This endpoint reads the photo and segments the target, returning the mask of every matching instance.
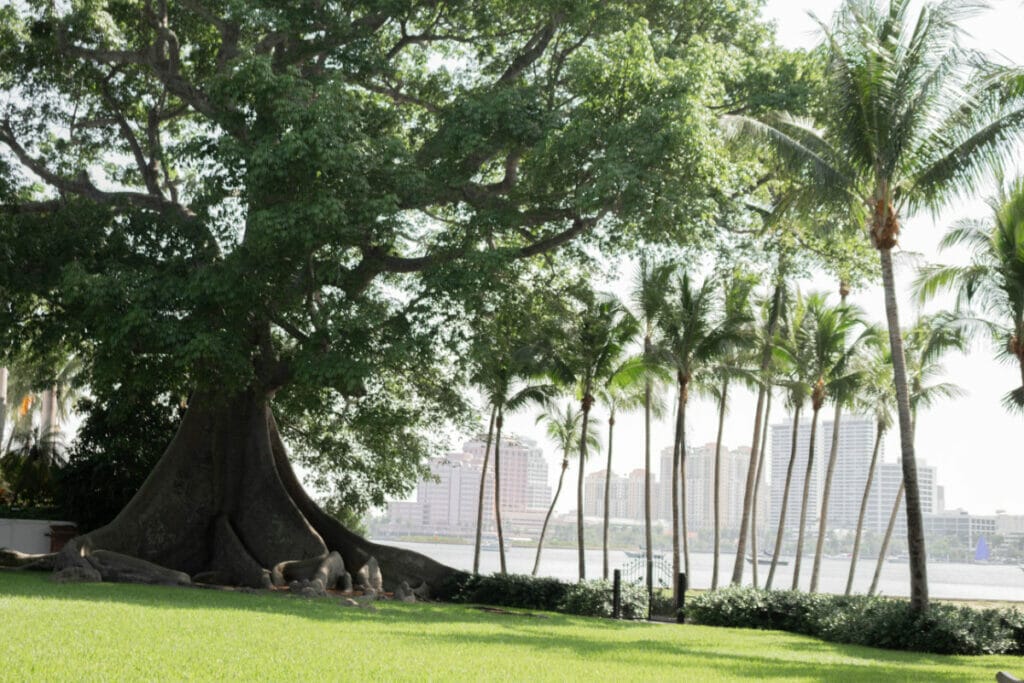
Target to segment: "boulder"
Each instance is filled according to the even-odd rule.
[[[383,591],[383,577],[378,562],[375,557],[371,556],[367,562],[366,567],[368,574],[368,586],[379,592]]]
[[[52,580],[59,583],[78,583],[101,582],[102,578],[99,572],[91,566],[70,566],[56,572],[52,576]]]

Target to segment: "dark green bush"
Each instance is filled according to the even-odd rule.
[[[536,610],[554,611],[585,616],[611,617],[613,613],[613,595],[611,582],[598,580],[573,584],[551,578],[512,574],[508,575],[495,574],[487,576],[462,574],[438,591],[438,597],[460,603],[473,603]],[[646,617],[646,594],[642,586],[624,583],[622,587],[622,617],[632,619]]]
[[[892,649],[951,654],[995,654],[1024,652],[1024,615],[1015,610],[981,610],[938,603],[923,614],[914,613],[907,600],[862,596],[842,596],[731,587],[697,596],[688,603],[687,616],[692,622],[710,625],[782,630],[814,636],[830,641]]]

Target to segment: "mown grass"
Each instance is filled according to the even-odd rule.
[[[1024,671],[1024,660],[1011,657],[946,657],[836,645],[786,633],[607,621],[548,614],[537,617],[489,613],[465,606],[379,602],[375,611],[341,606],[337,599],[307,600],[284,596],[108,584],[57,585],[43,575],[0,571],[0,680],[200,680],[223,679],[266,680],[740,680],[925,680],[932,681],[993,680],[996,670]]]

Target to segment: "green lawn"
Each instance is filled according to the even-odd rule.
[[[466,606],[378,602],[376,611],[341,606],[336,599],[310,601],[278,595],[257,595],[185,589],[105,584],[56,585],[46,575],[0,572],[0,681],[223,679],[266,680],[739,680],[991,680],[997,670],[1024,672],[1024,659],[1009,657],[951,657],[894,652],[831,644],[783,633],[609,621],[544,614],[543,618],[487,613]]]

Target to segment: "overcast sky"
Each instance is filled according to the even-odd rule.
[[[991,514],[999,510],[1024,515],[1024,419],[1005,413],[999,399],[1020,380],[1016,369],[995,362],[990,344],[980,343],[966,356],[950,356],[946,362],[949,380],[960,384],[968,393],[966,397],[920,413],[917,434],[917,458],[937,467],[938,483],[945,487],[946,508],[962,507],[975,514]],[[1019,36],[1024,23],[1024,3],[1012,0],[992,2],[992,8],[965,25],[972,44],[1000,54],[1007,61],[1024,64],[1024,43]],[[906,251],[919,253],[930,262],[949,262],[956,257],[935,252],[937,241],[948,226],[960,217],[985,218],[989,212],[981,197],[946,209],[935,221],[929,216],[905,216],[900,246]],[[787,47],[812,47],[821,38],[808,10],[827,21],[839,4],[838,0],[807,2],[791,0],[767,0],[764,16],[777,22],[779,41]],[[643,437],[642,414],[617,419],[613,472],[624,473],[643,465]],[[724,444],[733,447],[750,444],[755,397],[741,394],[734,399],[725,426]],[[697,399],[688,410],[688,444],[714,442],[718,418],[710,402]],[[881,285],[851,293],[850,302],[864,308],[873,320],[885,321]],[[532,413],[511,417],[508,422],[513,431],[542,440]],[[658,425],[653,440],[655,464],[658,452],[672,443],[671,427],[667,421]],[[885,444],[885,460],[894,461],[898,454],[898,437],[894,429]],[[551,467],[552,486],[557,475],[557,455],[550,444],[542,442]],[[910,321],[917,313],[906,295],[901,303],[901,321]],[[910,267],[897,272],[897,286],[904,290],[914,274]],[[835,290],[836,284],[824,279],[804,284],[804,288]],[[604,469],[603,455],[589,462],[587,471]],[[564,510],[574,506],[574,496],[565,495]],[[773,411],[773,425],[783,418],[779,411]],[[605,414],[598,413],[606,432]]]

